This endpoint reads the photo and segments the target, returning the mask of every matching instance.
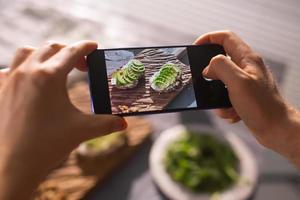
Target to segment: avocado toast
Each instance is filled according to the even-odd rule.
[[[116,71],[112,74],[111,83],[114,86],[119,89],[130,89],[136,87],[139,81],[143,76],[144,74],[145,68],[144,64],[140,61],[136,59],[132,59],[125,65],[120,69]]]
[[[168,92],[173,91],[176,87],[180,85],[181,81],[181,70],[179,66],[175,64],[171,63],[167,63],[163,65],[158,72],[154,73],[152,77],[150,79],[150,85],[153,90],[159,92]]]

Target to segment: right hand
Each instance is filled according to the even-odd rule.
[[[285,133],[293,126],[290,124],[297,124],[300,132],[299,123],[291,123],[293,121],[297,121],[297,111],[287,104],[283,97],[280,95],[275,82],[269,70],[265,65],[261,57],[254,51],[240,38],[235,34],[229,31],[219,31],[206,34],[200,37],[196,40],[195,44],[215,43],[223,46],[229,57],[223,55],[219,55],[213,58],[210,63],[203,71],[203,75],[208,78],[221,80],[228,87],[229,97],[233,107],[228,109],[219,109],[215,111],[220,117],[228,120],[229,122],[234,123],[242,119],[248,128],[252,131],[254,135],[261,144],[286,155],[291,152],[287,144],[287,139],[297,140],[298,136],[295,137]],[[297,147],[300,143],[299,139]],[[298,155],[300,155],[299,149]]]

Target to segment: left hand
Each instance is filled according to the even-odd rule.
[[[97,48],[97,43],[90,41],[82,41],[68,46],[62,44],[50,42],[38,49],[27,47],[18,49],[10,66],[9,70],[1,71],[0,79],[4,81],[1,85],[0,92],[0,193],[0,199],[29,199],[35,188],[42,179],[54,168],[59,165],[78,144],[85,140],[106,134],[126,128],[126,123],[123,118],[111,115],[92,115],[83,113],[73,106],[69,99],[66,87],[67,74],[76,66],[80,69],[86,69],[86,65],[85,56]]]

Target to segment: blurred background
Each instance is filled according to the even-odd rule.
[[[49,40],[55,40],[68,43],[83,39],[97,40],[102,48],[138,46],[190,44],[201,34],[211,31],[223,29],[229,29],[237,33],[257,51],[262,55],[276,77],[282,92],[289,101],[296,106],[300,106],[300,11],[300,1],[296,0],[275,1],[271,0],[250,0],[246,1],[230,0],[225,1],[219,0],[212,1],[208,0],[151,0],[103,0],[99,1],[87,0],[12,0],[8,1],[0,0],[0,65],[8,66],[11,57],[18,46],[27,45],[38,46]],[[300,198],[300,173],[280,156],[260,146],[249,133],[242,123],[235,125],[229,125],[218,119],[209,112],[187,112],[150,116],[146,117],[154,124],[155,133],[154,140],[160,131],[181,122],[192,123],[210,123],[221,129],[232,131],[239,135],[249,146],[256,156],[259,166],[260,176],[254,200],[271,199],[287,199],[292,200]],[[133,158],[124,169],[108,181],[107,185],[94,192],[90,199],[102,198],[107,199],[162,199],[152,182],[147,167],[147,157],[148,152],[147,147]],[[76,72],[73,77],[80,77],[83,75]],[[140,171],[136,174],[135,166]],[[163,122],[166,117],[168,122]]]

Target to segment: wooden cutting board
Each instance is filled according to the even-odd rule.
[[[128,123],[128,127],[125,133],[126,141],[123,145],[106,152],[95,160],[79,160],[76,151],[72,152],[67,160],[57,169],[53,171],[43,183],[41,183],[36,193],[36,200],[75,200],[82,199],[91,189],[97,185],[105,183],[105,179],[121,166],[138,148],[147,138],[151,132],[151,127],[148,121],[140,117],[125,118]],[[74,85],[69,92],[71,101],[80,109],[85,112],[90,112],[90,105],[88,85],[84,82],[81,82]]]
[[[175,55],[164,51],[159,49],[146,49],[139,53],[133,58],[140,60],[145,66],[145,77],[140,80],[138,86],[132,89],[123,90],[112,87],[111,82],[111,75],[108,77],[112,108],[113,113],[118,113],[134,111],[135,112],[139,112],[155,110],[162,110],[190,83],[192,78],[190,68],[189,66],[184,64],[180,61],[179,61]],[[149,80],[152,75],[160,69],[162,65],[169,62],[174,63],[181,67],[182,73],[182,84],[172,92],[163,93],[159,93],[155,91],[150,88]]]

